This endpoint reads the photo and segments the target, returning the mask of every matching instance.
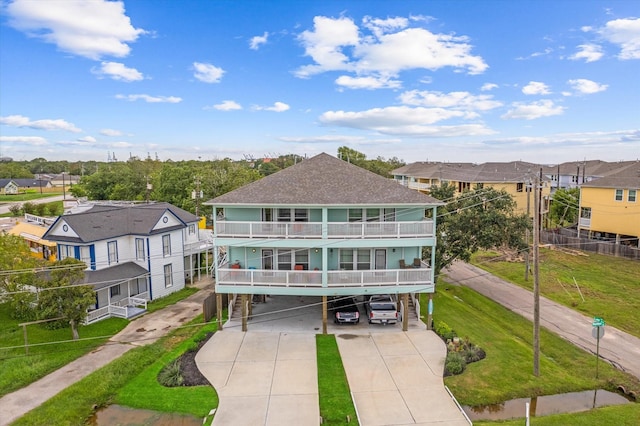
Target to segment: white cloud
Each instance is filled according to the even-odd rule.
[[[100,68],[93,68],[92,72],[99,76],[107,76],[115,80],[128,82],[144,80],[144,75],[134,68],[127,68],[124,64],[115,62],[102,62]]]
[[[211,64],[195,62],[193,64],[194,71],[195,69],[194,77],[200,81],[207,83],[219,83],[222,77],[225,72],[222,68],[217,67]]]
[[[623,60],[636,59],[640,59],[640,18],[628,18],[624,19],[618,19],[607,22],[604,28],[600,29],[599,33],[609,42],[619,45],[621,49],[618,58]]]
[[[568,81],[568,84],[577,92],[583,94],[591,94],[599,92],[604,91],[608,88],[608,85],[599,83],[586,79],[573,79]]]
[[[448,34],[435,34],[425,29],[417,27],[408,27],[409,20],[402,18],[379,19],[366,17],[361,29],[350,19],[345,17],[335,18],[315,16],[313,30],[307,30],[301,33],[298,38],[305,50],[305,55],[310,57],[314,63],[300,67],[295,73],[297,77],[308,78],[313,75],[329,71],[343,71],[357,73],[356,81],[369,76],[391,80],[404,70],[421,69],[435,70],[445,67],[467,70],[468,74],[478,74],[483,72],[489,67],[480,56],[473,56],[470,52],[472,47],[467,37]]]
[[[81,142],[94,143],[98,142],[97,141],[94,137],[90,136],[86,136],[76,139]]]
[[[263,32],[265,33],[261,36],[256,36],[252,37],[249,44],[250,44],[250,49],[254,50],[258,50],[260,46],[260,45],[265,44],[267,43],[269,34],[268,32]]]
[[[352,77],[347,75],[338,77],[335,81],[337,85],[351,89],[369,89],[392,88],[401,88],[401,82],[397,80],[392,80],[388,78],[371,76],[363,77]]]
[[[336,111],[327,111],[318,118],[322,124],[374,131],[384,134],[423,137],[436,137],[481,135],[491,134],[495,132],[481,124],[467,124],[448,126],[432,126],[433,123],[453,118],[463,118],[467,116],[467,112],[450,110],[442,108],[430,108],[401,106],[397,107],[376,108],[358,112]]]
[[[503,105],[501,102],[493,100],[493,95],[473,95],[468,92],[456,92],[444,93],[436,91],[423,91],[413,90],[402,93],[399,98],[401,102],[408,105],[428,107],[447,108],[472,111],[474,110],[485,111],[499,107]]]
[[[482,91],[489,91],[499,87],[497,84],[493,83],[484,83],[480,89]]]
[[[31,121],[28,117],[17,115],[12,115],[10,116],[0,117],[0,124],[3,124],[14,127],[26,127],[41,130],[63,130],[75,133],[83,131],[73,124],[61,119],[47,119]]]
[[[550,94],[549,87],[545,83],[533,81],[530,81],[527,85],[523,87],[522,92],[527,95],[537,95]]]
[[[113,129],[102,129],[101,131],[100,129],[100,134],[107,136],[113,137],[118,136],[122,136],[123,133],[121,131]]]
[[[35,136],[0,136],[0,141],[2,142],[15,143],[19,143],[36,146],[46,145],[48,141],[44,138]]]
[[[640,130],[635,129],[631,130],[624,130],[605,132],[589,132],[561,133],[537,137],[517,137],[488,140],[481,142],[486,145],[490,145],[530,147],[534,148],[537,147],[553,146],[566,147],[586,146],[593,147],[598,146],[609,147],[617,145],[623,145],[631,143],[636,143],[640,141]]]
[[[602,58],[604,54],[603,54],[601,46],[594,44],[583,44],[576,47],[580,50],[568,58],[572,60],[577,60],[584,59],[586,63],[597,61]]]
[[[178,103],[182,101],[182,98],[173,96],[152,96],[145,94],[135,94],[125,95],[119,94],[115,96],[115,98],[134,102],[132,101],[143,100],[149,103]]]
[[[132,147],[135,145],[133,144],[128,142],[122,141],[117,141],[119,142],[115,142],[108,144],[108,147],[113,148],[127,148]]]
[[[214,109],[218,110],[223,111],[242,110],[242,106],[236,102],[232,100],[224,100],[222,103],[214,105],[211,107],[205,107],[205,109]]]
[[[92,59],[97,60],[104,56],[125,57],[131,52],[128,43],[135,42],[139,35],[146,33],[143,29],[139,29],[132,26],[129,18],[125,13],[124,3],[104,0],[80,1],[53,1],[43,2],[27,0],[15,0],[7,5],[5,9],[10,18],[9,23],[12,27],[24,32],[28,35],[56,45],[60,50]]]
[[[324,135],[320,136],[285,137],[279,137],[278,139],[284,142],[293,143],[306,143],[321,144],[325,143],[338,144],[365,145],[393,144],[402,142],[400,139],[390,139],[370,138],[362,136],[332,135]]]
[[[552,100],[542,100],[534,102],[528,104],[516,102],[512,104],[513,108],[512,109],[500,117],[504,119],[525,119],[530,120],[538,118],[563,114],[565,107],[560,106],[556,106]]]
[[[273,106],[265,107],[267,106],[262,106],[254,105],[252,108],[255,110],[261,110],[277,112],[282,112],[286,111],[290,109],[290,106],[285,103],[281,102],[275,102]]]

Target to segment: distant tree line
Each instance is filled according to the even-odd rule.
[[[199,215],[205,212],[201,203],[303,161],[304,157],[292,153],[272,158],[234,160],[227,158],[219,160],[210,160],[162,161],[148,157],[144,159],[132,157],[125,161],[109,162],[84,162],[50,161],[40,158],[29,161],[18,161],[0,164],[0,178],[29,178],[41,173],[50,174],[66,173],[81,176],[79,183],[72,186],[69,191],[76,197],[85,197],[91,200],[164,201],[193,213],[199,204]],[[387,160],[381,157],[370,160],[362,153],[344,146],[338,149],[338,157],[351,163],[386,177],[390,177],[390,171],[405,164],[400,160],[394,158]]]

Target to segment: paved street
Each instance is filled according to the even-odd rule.
[[[533,296],[532,292],[498,278],[475,266],[462,262],[456,262],[451,268],[445,271],[449,282],[466,286],[486,296],[533,322]],[[596,340],[592,336],[592,318],[540,296],[540,322],[542,326],[564,338],[577,346],[595,354],[596,350]],[[600,356],[623,370],[640,378],[640,339],[608,325],[605,328],[605,335],[600,341]]]
[[[41,198],[28,201],[33,204],[50,203],[48,202],[62,201],[64,196],[60,195],[56,196]],[[0,214],[4,214],[9,213],[9,209],[12,205],[17,204],[21,205],[25,202],[20,201],[18,202],[12,202],[0,203]]]

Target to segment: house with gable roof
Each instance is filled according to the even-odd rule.
[[[151,203],[147,204],[96,204],[83,211],[60,216],[50,227],[43,237],[56,243],[59,260],[71,257],[86,262],[85,282],[92,285],[96,292],[96,304],[88,314],[87,323],[111,316],[128,318],[145,310],[147,301],[160,298],[184,288],[187,273],[193,274],[193,256],[210,251],[212,242],[198,226],[200,218],[168,203]]]
[[[240,294],[245,301],[251,295],[289,295],[322,296],[325,319],[327,296],[354,296],[361,298],[381,294],[405,295],[434,292],[433,264],[435,255],[434,249],[431,259],[421,260],[422,247],[436,247],[436,207],[443,203],[433,198],[327,154],[323,153],[206,202],[213,207],[214,237],[215,272],[216,276],[215,290],[220,302],[220,294]]]

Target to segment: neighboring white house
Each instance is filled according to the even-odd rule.
[[[210,252],[212,245],[211,237],[198,228],[199,217],[167,203],[151,203],[147,204],[96,204],[86,210],[61,216],[54,222],[43,237],[57,243],[58,260],[72,257],[86,262],[85,282],[92,285],[96,291],[96,304],[88,316],[88,323],[110,316],[131,317],[146,309],[146,301],[157,299],[184,288],[186,277],[193,277],[194,255]]]

